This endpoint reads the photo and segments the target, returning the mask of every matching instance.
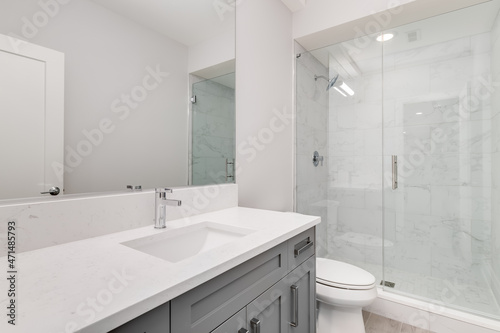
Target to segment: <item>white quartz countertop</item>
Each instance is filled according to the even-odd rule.
[[[107,332],[211,279],[224,272],[314,226],[320,222],[320,218],[293,213],[285,213],[236,207],[167,222],[167,229],[157,230],[150,226],[17,254],[18,279],[17,284],[17,313],[16,326],[8,325],[5,314],[0,325],[0,332],[36,332],[41,333],[90,332]],[[253,232],[234,241],[182,261],[172,263],[130,248],[120,243],[173,230],[206,221],[254,230]],[[1,284],[0,306],[6,313],[8,283],[3,277]],[[1,257],[0,261],[7,271],[7,257]]]

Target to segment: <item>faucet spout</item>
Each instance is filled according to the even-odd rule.
[[[163,188],[155,188],[155,222],[154,227],[157,229],[162,229],[166,228],[166,206],[182,206],[182,200],[166,199],[166,193],[173,193],[173,189]]]

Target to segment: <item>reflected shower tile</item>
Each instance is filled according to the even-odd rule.
[[[474,187],[464,186],[433,186],[431,188],[431,199],[432,197],[431,207],[432,215],[441,217],[445,219],[463,218],[464,219],[491,220],[491,188]]]
[[[460,124],[456,122],[453,123],[443,123],[430,126],[431,133],[433,133],[432,139],[433,137],[432,143],[434,148],[433,153],[437,155],[447,153],[460,153]]]
[[[351,175],[355,173],[354,157],[330,157],[328,166],[329,168],[329,181],[331,187],[352,187],[352,182]]]
[[[363,131],[357,130],[343,130],[339,131],[334,131],[329,134],[329,156],[345,156],[362,155],[364,147],[363,135]]]
[[[460,155],[456,154],[449,154],[451,155],[435,156],[430,157],[431,161],[431,181],[433,185],[441,185],[456,186],[470,183],[470,172],[464,172],[464,171],[460,164]]]
[[[492,123],[491,144],[491,151],[496,153],[500,152],[500,114],[498,114],[492,119]],[[500,99],[499,102],[498,109],[500,109]],[[500,97],[500,92],[499,95]]]
[[[492,154],[492,168],[493,172],[492,173],[492,187],[495,189],[500,189],[500,152],[495,152],[497,153]]]
[[[364,189],[364,207],[371,210],[381,210],[384,208],[383,205],[383,193],[382,189]]]
[[[410,65],[414,66],[420,64],[434,62],[437,60],[442,61],[468,55],[470,54],[470,39],[466,37],[445,42],[435,44],[398,53],[396,56],[395,61],[396,66],[406,65]]]
[[[351,181],[352,185],[357,187],[374,189],[381,188],[383,180],[382,176],[383,172],[382,161],[382,157],[374,155],[375,156],[354,156],[354,171],[351,175]]]
[[[410,155],[402,155],[398,156],[398,178],[399,184],[403,185],[412,186],[416,186],[431,185],[431,172],[432,156],[427,156],[423,154],[416,150],[417,153]]]
[[[428,65],[420,66],[408,67],[385,72],[384,75],[384,99],[390,99],[403,98],[422,95],[426,94],[430,92],[430,69]]]
[[[350,105],[346,106],[336,106],[335,109],[337,117],[337,125],[339,129],[357,129],[356,117],[355,106],[353,105]]]
[[[383,103],[383,119],[384,129],[389,128],[397,126],[402,126],[401,122],[400,124],[396,123],[396,117],[395,113],[396,109],[396,104],[395,100],[385,99]]]
[[[364,102],[356,105],[355,107],[356,123],[356,127],[359,129],[370,129],[381,128],[382,124],[382,106],[381,102],[379,103],[368,103]]]
[[[370,103],[379,102],[375,104],[379,104],[382,99],[383,95],[382,86],[383,88],[382,81],[382,75],[380,72],[380,64],[381,66],[380,60],[375,60],[375,62],[378,62],[378,68],[374,68],[379,72],[371,75],[365,75],[362,80],[363,90],[364,95],[363,102]]]
[[[407,155],[414,154],[419,151],[423,152],[425,154],[431,153],[432,149],[430,145],[430,127],[427,125],[421,125],[419,126],[405,126],[402,131],[404,142],[404,154]]]
[[[346,232],[351,232],[375,235],[381,235],[382,231],[382,211],[345,207],[339,206],[338,211],[338,225],[339,231]]]
[[[397,213],[395,217],[396,217],[396,238],[398,242],[403,242],[412,241],[416,243],[420,244],[420,246],[429,246],[429,242],[431,230],[431,227],[439,221],[439,218],[423,215],[417,214]]]
[[[464,138],[460,140],[460,150],[461,152],[470,150],[471,152],[478,153],[491,153],[492,149],[491,138],[492,133],[491,122],[490,120],[481,120],[477,121],[470,121],[468,128],[468,132],[464,129],[465,134],[469,134]],[[463,127],[461,127],[462,132]]]
[[[338,202],[340,206],[344,207],[357,208],[365,208],[364,201],[365,203],[365,190],[361,188],[339,188],[335,187],[329,189],[328,194],[328,198]]]
[[[382,152],[382,129],[368,129],[363,131],[363,145],[362,154],[366,156],[371,155],[376,155],[380,156]]]
[[[204,134],[207,135],[220,137],[227,138],[235,138],[235,123],[230,118],[226,118],[213,116],[209,116],[207,119],[207,132]]]
[[[472,54],[476,55],[474,54],[488,53],[491,51],[492,43],[491,36],[491,32],[487,32],[489,33],[484,33],[471,36],[471,44]]]
[[[474,154],[467,156],[461,156],[461,167],[465,170],[470,172],[470,181],[468,184],[472,186],[481,186],[488,187],[492,186],[492,154]]]
[[[322,168],[321,164],[315,167],[312,161],[312,154],[304,155],[296,155],[297,170],[300,170],[296,177],[297,185],[301,185],[310,183],[315,184],[327,183],[328,176],[327,161],[328,157],[326,155],[323,167]]]
[[[404,188],[405,194],[405,212],[412,214],[416,214],[429,215],[430,213],[431,192],[429,186],[407,186]]]
[[[436,99],[432,101],[419,101],[403,104],[403,114],[404,118],[403,121],[405,125],[439,124],[439,123],[452,121],[457,117],[453,115],[458,115],[459,102],[458,98],[450,98],[448,99]]]
[[[430,65],[430,91],[454,92],[458,94],[461,91],[467,88],[467,84],[473,74],[473,57],[466,57],[464,58],[459,58],[446,60],[441,62],[437,62]]]
[[[384,134],[383,141],[384,153],[387,155],[401,155],[405,153],[404,148],[404,141],[405,143],[404,136],[404,131],[403,127],[393,127],[389,128],[384,128]]]

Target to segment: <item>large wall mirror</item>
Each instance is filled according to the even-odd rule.
[[[61,194],[105,192],[126,190],[127,185],[141,185],[143,189],[164,186],[200,185],[234,181],[234,121],[235,1],[220,0],[1,0],[0,5],[0,95],[1,133],[0,200],[36,197],[54,187],[61,187]],[[51,110],[59,108],[62,113],[51,119]]]

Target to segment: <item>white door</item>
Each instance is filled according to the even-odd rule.
[[[64,57],[62,53],[0,35],[0,199],[35,197],[53,187],[57,187],[63,190],[63,160],[64,120],[63,116],[64,104]]]

